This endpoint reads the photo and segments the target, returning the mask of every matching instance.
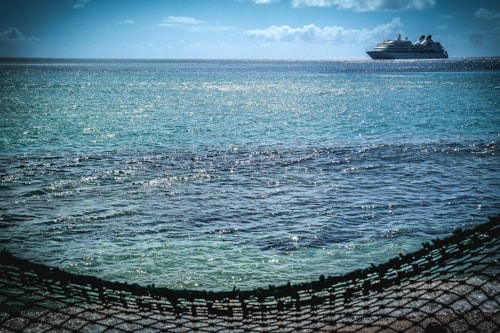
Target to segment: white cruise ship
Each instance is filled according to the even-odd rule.
[[[448,53],[443,47],[440,42],[433,41],[431,35],[426,36],[422,35],[418,41],[413,43],[407,39],[403,40],[401,39],[401,35],[398,35],[396,40],[390,40],[380,43],[372,50],[366,53],[373,59],[437,59],[448,58]]]

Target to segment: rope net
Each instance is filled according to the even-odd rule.
[[[104,281],[95,277],[73,274],[18,258],[5,251],[0,253],[0,332],[45,332],[54,331],[77,332],[192,332],[217,332],[221,331],[242,332],[266,331],[296,332],[500,332],[499,236],[500,216],[466,231],[459,230],[449,237],[424,244],[420,250],[407,255],[402,255],[383,264],[352,272],[342,276],[320,277],[317,281],[244,291],[215,292],[191,290],[175,290]]]

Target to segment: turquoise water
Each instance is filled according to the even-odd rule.
[[[250,288],[316,279],[321,275],[341,274],[418,249],[422,242],[449,235],[454,229],[471,227],[500,212],[499,142],[500,128],[500,58],[477,58],[422,61],[187,61],[5,59],[0,62],[0,246],[19,256],[77,273],[94,275],[110,280],[179,288],[214,289]]]

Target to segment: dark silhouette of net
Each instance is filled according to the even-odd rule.
[[[418,251],[392,259],[386,263],[340,276],[322,277],[312,282],[244,291],[235,290],[224,292],[167,289],[110,282],[93,277],[73,274],[18,258],[5,251],[0,253],[0,332],[7,332],[158,332],[217,332],[221,331],[242,332],[267,331],[296,332],[500,332],[499,235],[499,216],[473,229],[456,231],[452,236],[427,243]]]

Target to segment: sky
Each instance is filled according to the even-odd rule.
[[[432,34],[434,40],[442,43],[451,57],[500,56],[500,0],[490,0],[0,0],[0,57],[99,58],[217,59],[368,59],[367,51],[383,40],[394,39],[398,33],[416,42],[421,34]]]

